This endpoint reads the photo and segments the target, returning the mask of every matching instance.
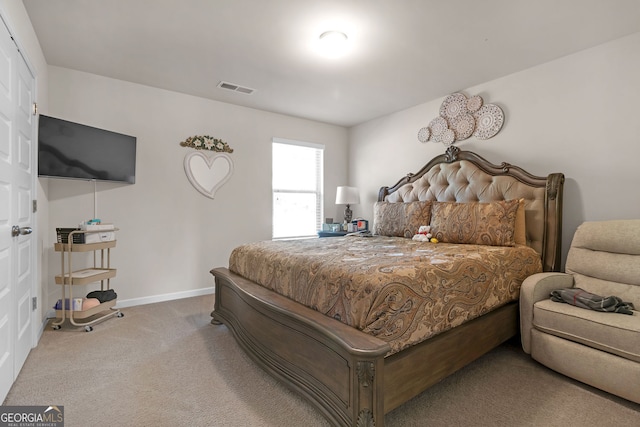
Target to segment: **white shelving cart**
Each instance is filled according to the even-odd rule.
[[[93,325],[112,317],[122,317],[125,315],[118,309],[114,308],[118,298],[101,303],[97,306],[84,310],[73,310],[73,290],[74,286],[100,282],[100,291],[110,290],[110,279],[116,276],[116,269],[110,268],[110,250],[116,246],[116,240],[93,243],[74,243],[74,235],[97,233],[101,231],[72,230],[68,235],[67,243],[54,243],[54,250],[61,253],[61,274],[55,277],[55,283],[62,286],[62,297],[60,309],[56,309],[57,320],[52,323],[53,329],[60,329],[67,317],[72,325],[82,327],[88,332],[93,331]],[[93,252],[93,267],[76,270],[72,269],[72,254],[82,252]]]

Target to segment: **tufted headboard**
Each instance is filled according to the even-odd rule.
[[[462,202],[485,202],[525,198],[526,244],[536,250],[541,256],[544,271],[559,271],[561,258],[562,200],[564,177],[563,173],[553,173],[545,177],[534,176],[521,168],[507,163],[494,165],[473,152],[463,151],[454,146],[450,146],[445,153],[434,158],[415,174],[408,174],[391,187],[382,187],[379,192],[378,201],[396,202],[407,202],[428,200]]]

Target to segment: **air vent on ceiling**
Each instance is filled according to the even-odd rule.
[[[242,93],[247,94],[252,94],[255,90],[250,88],[241,86],[231,83],[223,81],[222,81],[216,86],[223,89],[224,89]]]

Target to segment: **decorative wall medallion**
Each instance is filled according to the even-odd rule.
[[[477,95],[468,99],[467,102],[466,107],[467,105],[467,110],[471,113],[478,111],[483,104],[483,98]]]
[[[216,191],[229,180],[233,172],[233,162],[230,156],[220,153],[210,156],[200,151],[188,153],[184,159],[184,170],[189,181],[195,189],[205,196],[213,199]]]
[[[498,133],[504,122],[504,116],[501,108],[493,104],[486,104],[477,111],[473,115],[476,120],[476,128],[473,135],[479,139],[489,139]]]
[[[448,128],[448,125],[446,120],[442,117],[437,117],[431,121],[429,125],[432,137],[439,136],[443,134]]]
[[[488,139],[496,135],[500,130],[504,122],[504,115],[501,108],[493,104],[484,104],[482,97],[476,95],[468,98],[462,93],[454,93],[447,96],[440,106],[439,116],[433,119],[426,128],[421,128],[418,133],[418,140],[422,142],[431,141],[444,144],[448,147],[455,142],[467,139],[472,135],[482,140]]]
[[[472,135],[475,128],[475,121],[474,117],[470,114],[464,114],[459,115],[450,121],[450,129],[454,131],[455,137],[455,141],[463,140],[468,138]]]
[[[424,127],[419,130],[418,135],[418,140],[423,143],[427,142],[430,138],[431,134],[429,127]]]
[[[465,95],[461,93],[455,93],[447,96],[441,105],[440,110],[440,116],[444,117],[448,119],[452,119],[456,117],[461,114],[467,114],[467,99]]]
[[[452,144],[455,140],[455,135],[453,130],[449,129],[446,130],[446,131],[442,133],[441,138],[441,142],[444,144],[448,146]]]

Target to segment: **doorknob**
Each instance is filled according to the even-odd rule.
[[[12,227],[12,237],[14,237],[20,235],[27,235],[32,233],[33,231],[34,230],[30,227],[20,227],[16,225]]]

